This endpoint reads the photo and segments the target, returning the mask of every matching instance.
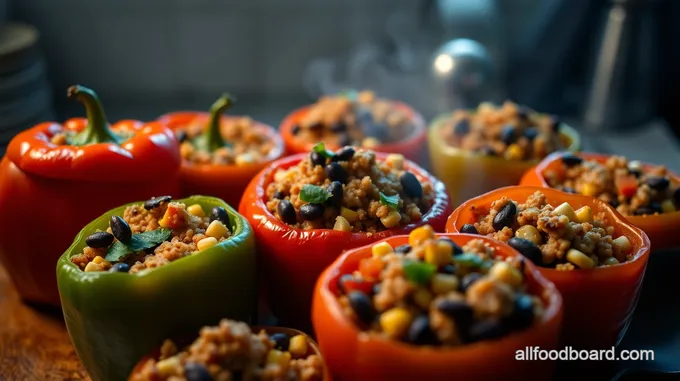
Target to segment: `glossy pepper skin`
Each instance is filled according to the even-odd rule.
[[[302,335],[306,337],[308,343],[316,355],[323,357],[317,343],[313,339],[303,332],[290,328],[270,326],[253,326],[251,329],[253,333],[257,333],[263,330],[270,336],[277,333],[283,333],[291,337]],[[140,373],[145,363],[150,359],[158,358],[160,354],[160,346],[139,361],[129,376],[128,381],[134,381],[136,374]],[[322,381],[332,381],[329,374],[328,369],[324,363],[324,376]],[[182,344],[186,341],[188,345],[197,337],[195,336],[189,338],[180,338],[181,341],[183,339]]]
[[[438,117],[432,122],[428,132],[430,159],[433,173],[445,183],[454,207],[458,206],[466,200],[497,188],[519,184],[522,176],[528,169],[537,164],[537,161],[513,161],[498,157],[491,157],[450,146],[442,137],[441,130],[448,115]],[[574,129],[562,124],[560,132],[568,151],[577,152],[580,148],[580,137]]]
[[[659,215],[644,215],[640,216],[632,215],[624,217],[631,223],[644,231],[654,245],[654,250],[659,250],[668,249],[680,246],[680,236],[677,234],[680,229],[680,209],[674,212],[658,214]],[[527,171],[522,178],[520,185],[547,187],[549,186],[543,175],[546,171],[555,170],[559,170],[562,168],[561,159],[562,154],[556,153],[547,157],[536,166]],[[589,161],[596,161],[604,164],[610,156],[594,153],[579,153],[577,156]],[[673,183],[680,184],[680,175],[670,172],[667,174]],[[643,169],[650,169],[656,166],[650,164],[643,164]]]
[[[522,204],[535,191],[541,191],[546,195],[549,203],[555,206],[567,201],[574,209],[589,205],[595,216],[603,212],[608,221],[615,229],[614,237],[625,235],[632,244],[634,257],[632,261],[613,266],[590,269],[579,269],[572,271],[559,271],[549,268],[537,267],[541,274],[555,285],[563,297],[565,308],[564,326],[562,336],[564,345],[570,345],[576,348],[584,348],[607,349],[619,343],[625,334],[637,303],[650,252],[650,240],[643,231],[627,222],[625,218],[603,201],[590,197],[565,193],[551,188],[545,188],[522,186],[515,186],[498,189],[470,200],[458,207],[447,220],[446,232],[458,232],[464,224],[476,222],[471,210],[473,206],[487,208],[496,200],[506,196]]]
[[[76,86],[70,88],[69,94],[85,103],[88,118],[72,118],[62,125],[52,122],[42,123],[17,135],[10,143],[0,166],[0,258],[23,299],[32,302],[59,305],[59,298],[54,270],[54,264],[81,228],[102,213],[121,204],[160,195],[179,196],[179,186],[176,176],[180,163],[178,144],[172,132],[157,122],[143,123],[139,121],[125,120],[109,126],[100,103],[95,94],[89,89]],[[57,145],[50,143],[50,138],[61,131],[78,131],[77,140],[87,145]],[[134,130],[133,136],[123,142],[110,134],[121,129]]]
[[[378,145],[372,149],[378,152],[402,154],[408,159],[420,164],[427,160],[427,134],[426,125],[423,118],[419,113],[409,106],[401,102],[393,101],[394,104],[409,115],[413,123],[415,129],[407,139]],[[293,127],[300,123],[310,110],[312,106],[305,106],[291,112],[281,123],[279,129],[285,143],[286,150],[288,154],[309,153],[317,142],[308,142],[300,140],[292,133]],[[325,146],[331,150],[336,150],[342,147],[340,147],[329,144]]]
[[[546,349],[557,348],[562,318],[562,299],[554,285],[545,279],[531,263],[527,263],[524,272],[532,293],[541,295],[546,306],[545,313],[541,320],[525,330],[516,332],[497,340],[480,342],[453,348],[437,347],[420,347],[362,333],[344,312],[338,300],[338,281],[341,276],[357,269],[361,259],[371,257],[371,245],[348,251],[331,264],[320,276],[315,288],[312,315],[314,330],[329,369],[335,381],[442,380],[494,381],[503,379],[522,380],[549,380],[554,368],[554,363],[549,361],[516,361],[515,352],[529,346],[539,346]],[[494,247],[496,253],[506,256],[520,255],[506,244],[482,237]],[[448,237],[461,246],[480,236],[464,234],[437,234],[438,237]],[[385,239],[394,247],[408,243],[408,236],[398,236]]]
[[[345,250],[365,245],[393,235],[405,234],[418,226],[429,224],[436,230],[442,231],[450,209],[449,200],[442,183],[417,165],[409,161],[404,161],[404,167],[422,179],[427,178],[432,184],[436,195],[434,203],[430,210],[424,214],[422,220],[402,227],[390,229],[370,235],[362,233],[343,232],[330,229],[305,230],[293,228],[278,219],[267,210],[265,196],[265,191],[268,184],[272,182],[275,172],[295,166],[308,155],[301,154],[288,157],[274,162],[254,178],[248,187],[240,204],[239,211],[249,220],[255,232],[260,266],[260,273],[272,312],[287,325],[307,331],[311,328],[310,311],[313,289],[318,275]],[[376,153],[377,160],[385,160],[387,154]]]
[[[225,208],[229,216],[231,237],[213,247],[154,269],[135,274],[110,272],[84,272],[68,259],[86,247],[85,239],[98,229],[105,230],[112,215],[121,215],[127,205],[109,211],[86,226],[76,237],[73,243],[59,259],[56,272],[65,321],[72,342],[80,359],[94,381],[124,380],[139,359],[168,337],[196,332],[201,326],[212,324],[225,317],[248,322],[255,316],[256,272],[253,232],[246,220],[221,200],[204,196],[194,196],[180,201],[188,205],[200,204],[207,213],[216,205]]]
[[[227,165],[193,164],[183,160],[180,170],[181,192],[183,196],[198,194],[210,195],[221,198],[230,205],[237,207],[244,191],[250,180],[263,168],[270,162],[284,156],[284,145],[281,136],[271,127],[265,124],[257,122],[254,127],[262,132],[276,144],[264,162],[242,165]],[[159,120],[173,130],[198,123],[205,124],[207,130],[214,130],[219,131],[219,125],[211,127],[211,122],[215,121],[224,123],[230,119],[238,119],[240,116],[224,116],[220,117],[219,113],[215,113],[188,111],[180,111],[162,115]]]

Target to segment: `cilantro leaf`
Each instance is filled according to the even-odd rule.
[[[453,261],[458,264],[468,267],[473,268],[477,268],[482,267],[485,261],[478,255],[474,253],[464,253],[462,254],[453,256]]]
[[[403,266],[403,270],[405,275],[408,280],[412,282],[417,284],[424,285],[428,283],[437,270],[436,266],[432,264],[424,262],[417,261],[413,261],[409,260],[404,262]]]
[[[356,101],[358,98],[358,92],[355,90],[344,90],[339,93],[339,96],[347,98],[352,101]]]
[[[300,192],[300,199],[306,202],[316,204],[321,204],[328,200],[332,195],[332,194],[325,189],[321,187],[309,184],[304,184]]]
[[[106,255],[105,259],[110,262],[115,262],[119,261],[128,255],[134,253],[134,251],[120,241],[115,241],[109,248]]]
[[[380,199],[380,203],[391,208],[395,210],[398,210],[399,202],[400,198],[398,194],[392,196],[388,196],[384,194],[381,192],[379,192]]]
[[[328,159],[334,158],[335,154],[335,153],[325,148],[325,144],[323,142],[319,142],[313,147],[313,151],[317,152],[318,153]]]
[[[126,256],[132,253],[155,247],[156,246],[170,238],[172,231],[167,229],[158,229],[141,233],[133,234],[131,240],[127,245],[119,241],[114,242],[114,244],[109,247],[105,260],[112,262],[119,261]]]

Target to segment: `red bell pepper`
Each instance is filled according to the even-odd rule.
[[[403,167],[417,176],[432,183],[436,195],[433,206],[423,216],[422,220],[408,225],[371,234],[346,232],[329,229],[304,230],[293,228],[278,219],[267,210],[265,196],[265,188],[271,183],[276,172],[296,165],[308,155],[300,154],[278,160],[267,167],[256,176],[248,186],[240,204],[239,213],[246,217],[254,228],[261,271],[261,276],[272,312],[287,325],[304,330],[309,330],[312,293],[318,275],[345,250],[365,245],[393,235],[405,234],[418,226],[429,224],[436,230],[442,230],[447,216],[450,210],[449,199],[442,183],[417,165],[407,160]],[[388,154],[376,153],[377,160],[385,160]]]
[[[73,118],[60,125],[53,122],[42,123],[15,136],[10,143],[5,156],[0,164],[0,211],[0,260],[12,278],[21,296],[27,301],[60,305],[54,268],[58,258],[68,247],[82,226],[113,207],[133,201],[163,195],[179,196],[179,186],[175,176],[180,164],[178,145],[173,133],[158,122],[147,123],[131,120],[124,120],[109,126],[100,101],[93,91],[81,86],[71,86],[67,95],[84,103],[88,118]],[[50,139],[68,133],[65,144],[55,144]]]

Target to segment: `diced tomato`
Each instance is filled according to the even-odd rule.
[[[619,194],[627,198],[633,197],[637,191],[638,186],[638,182],[637,178],[633,175],[623,175],[617,177],[615,181],[616,186]]]
[[[162,218],[159,222],[159,225],[163,228],[171,229],[175,230],[179,230],[187,226],[189,221],[189,217],[188,213],[185,208],[181,204],[175,203],[169,203],[166,212]]]
[[[384,267],[384,261],[379,257],[371,257],[362,259],[359,265],[359,271],[365,279],[370,280],[379,280],[380,274]]]
[[[338,284],[339,288],[342,293],[347,294],[353,291],[361,291],[367,295],[371,295],[373,290],[374,282],[367,281],[361,278],[354,277],[350,274],[345,274],[339,279]]]

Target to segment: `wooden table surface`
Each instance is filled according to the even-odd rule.
[[[90,380],[81,364],[70,342],[61,312],[57,310],[43,311],[23,304],[12,284],[4,268],[0,267],[0,380],[4,381],[61,380]]]

